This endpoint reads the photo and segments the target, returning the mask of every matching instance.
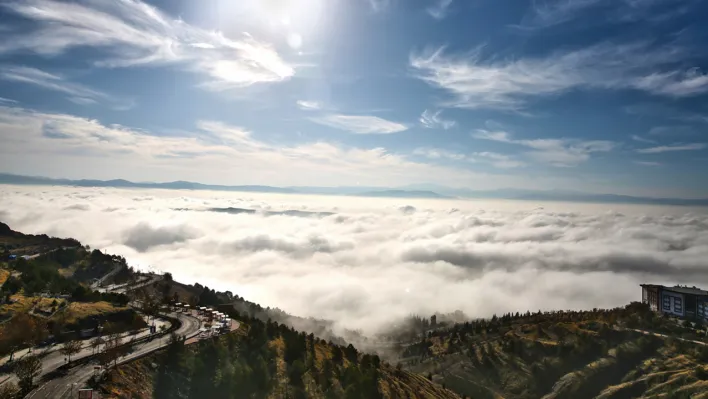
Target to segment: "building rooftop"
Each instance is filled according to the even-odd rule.
[[[699,295],[704,295],[708,296],[708,291],[696,287],[680,286],[675,286],[671,287],[655,284],[639,284],[643,287],[656,288],[661,288],[665,290],[684,294]]]
[[[707,291],[694,287],[673,286],[675,287],[664,287],[665,290],[686,294],[699,295],[708,295],[708,291]]]

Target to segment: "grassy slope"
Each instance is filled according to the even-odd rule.
[[[82,319],[98,316],[102,316],[104,317],[111,314],[127,310],[127,307],[117,307],[105,301],[99,302],[73,302],[68,305],[62,315],[65,323],[70,324],[76,323]]]
[[[608,320],[625,317],[637,317],[618,311],[616,315],[602,314],[579,316],[577,321],[559,321],[552,315],[531,322],[520,320],[496,331],[468,335],[450,331],[429,339],[424,345],[431,347],[424,356],[408,357],[406,367],[415,372],[433,374],[433,378],[459,393],[478,398],[528,399],[541,397],[545,399],[578,398],[653,398],[668,397],[708,397],[708,367],[705,356],[701,357],[701,346],[662,339],[628,331],[616,331],[608,326]],[[509,346],[509,341],[515,344],[513,348]]]

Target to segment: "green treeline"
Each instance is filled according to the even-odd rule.
[[[185,346],[183,341],[174,336],[166,352],[160,356],[154,380],[154,398],[159,399],[175,398],[194,399],[206,397],[231,398],[263,398],[272,393],[278,393],[277,397],[306,398],[316,393],[318,397],[332,398],[373,399],[382,397],[379,391],[379,380],[382,364],[378,356],[359,353],[353,346],[343,347],[329,343],[275,322],[262,322],[253,318],[245,318],[249,328],[248,335],[230,334],[217,338],[203,341],[193,346]]]

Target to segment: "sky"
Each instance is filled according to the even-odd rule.
[[[228,291],[264,306],[277,307],[298,316],[330,319],[340,326],[372,334],[413,313],[423,316],[460,310],[471,318],[538,310],[612,308],[642,299],[639,283],[708,287],[705,259],[708,255],[708,211],[704,208],[518,201],[387,199],[202,191],[90,188],[1,185],[0,190],[0,219],[18,232],[75,238],[95,249],[124,256],[132,267],[170,272],[177,281]],[[255,213],[228,214],[214,210],[229,208],[250,209]]]
[[[164,181],[185,180],[216,184],[257,184],[281,186],[368,186],[405,187],[424,183],[484,190],[507,188],[580,191],[668,197],[707,197],[708,189],[708,49],[707,4],[699,0],[217,0],[97,1],[5,0],[0,5],[0,172],[53,177]]]

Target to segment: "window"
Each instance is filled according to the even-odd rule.
[[[677,297],[674,297],[674,311],[677,313],[683,313],[682,305],[682,301],[681,298]]]
[[[668,296],[664,296],[663,299],[663,309],[667,311],[671,311],[671,297]]]
[[[699,302],[697,305],[697,314],[698,318],[708,319],[708,305],[704,302]]]

